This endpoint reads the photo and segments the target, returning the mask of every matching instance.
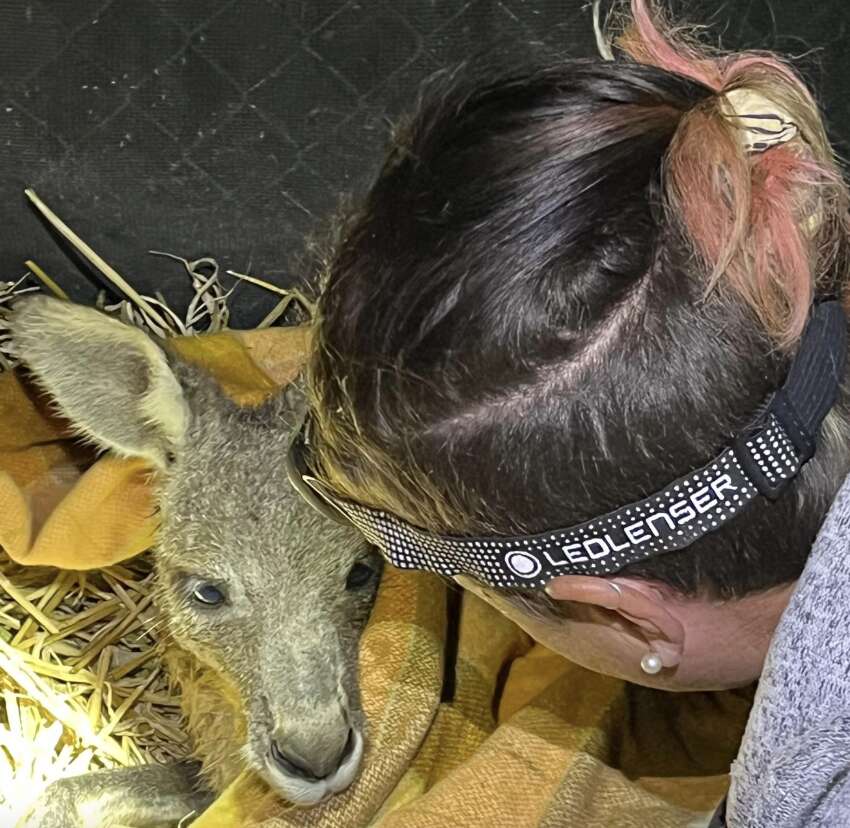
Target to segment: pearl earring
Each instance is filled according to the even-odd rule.
[[[652,675],[659,673],[663,667],[662,661],[659,655],[653,652],[647,652],[642,658],[640,664],[642,670],[646,673]]]

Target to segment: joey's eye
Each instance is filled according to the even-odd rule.
[[[210,583],[203,583],[195,587],[191,593],[192,597],[196,602],[209,606],[219,606],[225,602],[225,596],[221,589]]]
[[[376,573],[374,569],[365,563],[357,562],[352,567],[347,577],[346,584],[346,589],[351,590],[355,590],[366,586],[373,578]]]

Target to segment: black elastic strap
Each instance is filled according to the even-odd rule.
[[[773,394],[765,414],[766,419],[773,417],[795,449],[797,461],[801,467],[815,454],[817,436],[823,420],[836,401],[845,368],[847,347],[847,328],[846,317],[838,300],[828,300],[815,305],[807,328],[783,386]],[[758,426],[737,438],[735,445],[736,457],[761,495],[776,500],[790,480],[775,477],[771,479],[763,473],[752,453],[746,450],[746,444],[758,430]]]
[[[811,457],[821,423],[836,401],[845,369],[847,349],[847,326],[846,317],[839,301],[831,300],[816,305],[800,348],[792,363],[786,380],[781,390],[777,414],[780,423],[794,441],[800,440],[799,449],[804,456],[804,462]]]

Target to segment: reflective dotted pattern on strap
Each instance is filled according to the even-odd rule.
[[[777,424],[775,418],[771,418],[771,425],[763,432],[747,441],[746,446],[757,466],[773,488],[782,480],[787,480],[794,476],[799,469],[795,449],[790,439]]]
[[[402,569],[425,570],[448,576],[467,573],[494,587],[540,587],[559,574],[613,574],[629,564],[684,547],[724,525],[760,493],[731,447],[709,465],[681,478],[657,494],[636,503],[574,527],[521,538],[473,538],[438,536],[422,531],[385,512],[335,498],[330,498],[373,544],[380,548],[392,564]],[[764,427],[745,441],[744,446],[750,460],[773,488],[796,474],[800,466],[793,444],[772,414]]]

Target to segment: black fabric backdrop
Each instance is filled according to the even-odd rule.
[[[582,0],[117,0],[0,0],[0,281],[23,275],[23,260],[33,258],[81,301],[93,300],[98,279],[70,260],[25,202],[22,190],[30,185],[88,242],[141,290],[160,290],[179,307],[187,296],[187,281],[178,266],[147,255],[149,249],[165,250],[191,258],[211,254],[224,266],[287,286],[298,283],[303,239],[327,218],[342,192],[358,193],[373,174],[389,132],[388,124],[409,105],[418,82],[436,69],[458,61],[496,39],[545,42],[578,57],[594,54],[590,12]],[[850,133],[849,73],[842,56],[850,15],[848,0],[677,0],[672,7],[699,22],[712,23],[725,46],[767,46],[802,56],[802,67],[826,104],[832,134],[842,151]],[[275,298],[243,284],[233,324],[244,327],[256,322]]]

